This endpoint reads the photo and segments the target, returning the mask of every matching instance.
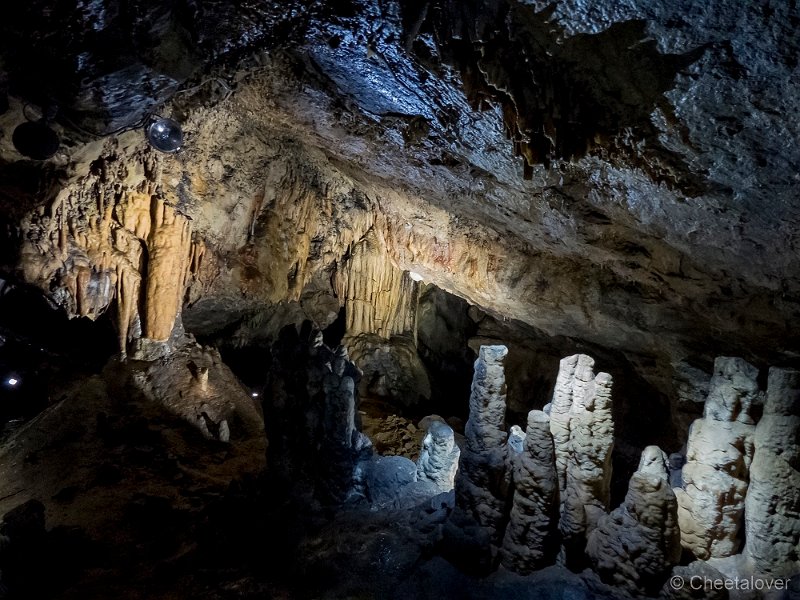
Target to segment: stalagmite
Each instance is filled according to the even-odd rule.
[[[687,461],[682,470],[684,487],[675,489],[679,507],[679,521],[683,546],[700,559],[728,557],[736,553],[741,543],[739,535],[748,483],[748,473],[753,455],[753,437],[756,430],[748,411],[759,395],[757,380],[758,369],[740,358],[717,357],[703,418],[695,421],[690,428],[687,450]]]
[[[596,525],[597,521],[608,509],[611,472],[611,455],[614,434],[611,410],[611,376],[606,373],[593,374],[594,360],[587,355],[574,355],[561,360],[550,415],[550,428],[553,436],[561,502],[560,528],[568,560],[573,555],[582,555],[586,537]]]
[[[632,476],[624,503],[609,514],[600,518],[596,529],[589,535],[586,551],[595,569],[602,579],[625,590],[635,597],[642,595],[652,596],[658,592],[671,568],[678,563],[681,554],[680,533],[677,522],[677,501],[669,483],[666,454],[655,446],[649,446],[643,451],[638,470]]]
[[[430,481],[441,492],[447,492],[453,489],[460,455],[460,451],[455,442],[455,435],[453,429],[448,425],[440,421],[432,421],[423,440],[421,453],[417,462],[417,481]]]
[[[755,450],[750,470],[750,481],[745,503],[746,543],[744,553],[752,562],[758,574],[779,577],[790,576],[800,571],[800,444],[800,371],[772,367],[770,371],[764,413],[756,428],[754,444]]]
[[[498,545],[502,537],[502,527],[506,512],[509,479],[506,466],[507,448],[505,427],[506,389],[503,361],[508,352],[504,345],[481,346],[475,368],[470,399],[470,411],[465,430],[466,443],[460,460],[455,489],[457,506],[470,516],[481,526],[486,529],[493,545]]]
[[[558,514],[558,482],[555,467],[553,442],[548,415],[541,411],[531,411],[528,415],[527,428],[520,452],[510,452],[514,490],[510,520],[506,529],[501,552],[501,561],[506,568],[522,574],[526,574],[554,563],[558,550],[557,528]]]

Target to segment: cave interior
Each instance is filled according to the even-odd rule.
[[[3,7],[0,56],[0,598],[225,600],[234,598],[385,599],[800,599],[800,32],[800,10],[794,0],[241,0],[30,0]]]

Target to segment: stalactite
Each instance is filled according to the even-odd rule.
[[[345,306],[347,321],[346,328],[348,336],[356,336],[363,333],[376,334],[387,339],[396,334],[413,333],[416,303],[417,285],[389,259],[383,238],[373,229],[363,240],[353,246],[351,254],[336,278],[337,294]]]

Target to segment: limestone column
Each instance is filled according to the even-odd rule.
[[[550,427],[553,437],[560,492],[560,528],[566,559],[582,556],[587,536],[594,528],[599,518],[607,512],[610,498],[611,460],[614,432],[611,408],[612,377],[606,373],[593,374],[594,360],[587,355],[574,355],[561,360],[550,416]]]
[[[779,577],[790,576],[800,571],[800,371],[772,367],[769,373],[767,395],[763,415],[756,428],[754,444],[755,449],[750,471],[750,481],[745,503],[745,515],[746,537],[745,554],[752,562],[758,574]]]
[[[680,532],[677,521],[677,501],[669,483],[666,454],[655,446],[649,446],[643,452],[638,469],[632,476],[624,503],[609,514],[601,517],[596,528],[589,536],[586,550],[596,572],[608,583],[624,589],[633,597],[652,596],[658,593],[672,567],[678,563],[681,555]]]
[[[417,480],[430,482],[435,485],[437,490],[441,492],[448,492],[454,488],[460,454],[460,450],[456,444],[453,429],[445,423],[438,421],[432,421],[423,440],[422,449],[417,464]]]
[[[527,574],[555,563],[559,547],[557,535],[558,511],[558,479],[556,474],[554,448],[549,419],[544,412],[536,410],[529,412],[524,440],[519,451],[511,450],[510,455],[514,492],[510,518],[503,541],[501,559],[503,566],[518,573]]]
[[[470,411],[465,430],[465,447],[461,455],[455,486],[457,506],[470,516],[481,526],[487,529],[493,545],[498,547],[502,536],[507,504],[508,476],[506,465],[507,450],[505,426],[506,390],[503,362],[509,350],[503,345],[481,346],[476,362],[470,398]]]
[[[728,557],[738,552],[741,543],[739,533],[743,518],[750,465],[753,455],[753,441],[755,430],[749,408],[758,397],[757,368],[740,358],[718,357],[715,361],[714,370],[702,419],[695,420],[690,429],[687,450],[687,461],[683,468],[683,487],[675,490],[679,506],[678,514],[683,547],[701,559]]]

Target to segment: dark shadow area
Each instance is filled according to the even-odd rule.
[[[88,375],[99,372],[109,359],[118,351],[115,331],[110,318],[106,314],[95,321],[84,318],[69,319],[59,310],[53,308],[39,291],[26,286],[19,286],[3,281],[0,290],[0,422],[5,423],[13,419],[30,419],[50,404],[60,399],[59,391],[62,383],[81,374]]]

